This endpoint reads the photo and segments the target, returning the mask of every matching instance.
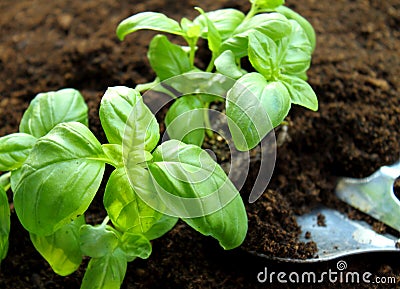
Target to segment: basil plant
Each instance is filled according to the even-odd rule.
[[[243,152],[255,147],[269,131],[281,124],[289,113],[292,104],[299,105],[314,111],[318,109],[317,97],[308,82],[306,72],[310,66],[312,53],[315,47],[315,32],[310,23],[297,13],[284,5],[284,0],[251,0],[251,9],[246,15],[237,9],[222,9],[208,12],[196,7],[199,14],[193,21],[183,17],[179,23],[163,14],[154,12],[142,12],[129,17],[118,25],[116,33],[121,40],[131,33],[139,30],[146,29],[172,34],[182,37],[187,42],[186,46],[174,44],[164,35],[156,35],[152,40],[147,54],[150,64],[157,76],[153,82],[136,86],[138,90],[143,91],[154,87],[154,85],[176,76],[199,71],[210,72],[232,78],[235,82],[225,96],[226,115],[231,121],[229,125],[236,147]],[[166,119],[170,122],[186,112],[210,107],[210,102],[222,101],[217,97],[203,97],[195,96],[188,99],[177,98],[172,108],[168,111]],[[195,55],[198,48],[197,44],[200,39],[206,39],[211,58],[204,71],[195,65]],[[183,140],[188,143],[201,145],[208,130],[205,129]],[[256,123],[258,119],[266,116],[270,120],[262,128],[254,125],[249,127],[249,123]],[[258,99],[259,106],[245,105],[249,94]],[[208,125],[207,114],[198,115],[204,125]],[[242,67],[243,59],[247,59],[250,63],[247,71]],[[232,123],[239,126],[233,128]],[[209,86],[219,85],[215,83]]]
[[[63,276],[68,275],[78,269],[84,256],[91,257],[80,288],[120,288],[127,268],[127,263],[139,258],[148,259],[152,250],[151,240],[161,237],[174,227],[179,218],[202,234],[215,238],[225,250],[235,248],[243,242],[247,231],[247,218],[243,202],[237,190],[217,163],[200,147],[175,140],[160,142],[159,126],[154,115],[143,101],[139,91],[125,87],[111,87],[105,93],[100,106],[100,120],[109,143],[101,144],[88,127],[88,109],[81,94],[73,88],[38,94],[23,115],[18,132],[0,138],[0,171],[4,172],[0,177],[0,258],[5,259],[9,244],[8,237],[10,230],[10,211],[6,191],[11,188],[15,211],[21,224],[29,232],[31,241],[37,250],[47,261],[56,273]],[[103,180],[106,166],[111,166],[113,170],[106,183],[103,199],[106,216],[101,224],[87,224],[84,216],[96,195]],[[201,210],[208,207],[212,204],[212,210]]]

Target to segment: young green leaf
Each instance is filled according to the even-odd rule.
[[[236,28],[231,37],[227,39],[222,43],[221,47],[221,51],[230,50],[234,53],[237,58],[240,58],[246,56],[248,51],[248,35],[255,30],[259,31],[272,39],[276,41],[284,37],[290,33],[291,29],[291,25],[285,16],[278,13],[265,13],[256,15],[248,20],[244,21]]]
[[[135,153],[135,159],[137,159],[137,152],[144,153],[140,159],[140,160],[144,160],[148,159],[146,152],[151,152],[156,146],[158,142],[160,137],[159,130],[159,126],[155,117],[147,106],[146,106],[141,99],[133,108],[128,121],[125,128],[123,143],[123,149],[124,157],[129,157],[130,153]]]
[[[226,76],[234,79],[238,79],[246,73],[246,71],[239,68],[236,62],[235,56],[231,50],[227,50],[222,53],[222,54],[218,56],[214,63],[217,71],[218,72]]]
[[[66,276],[77,270],[82,261],[82,256],[79,244],[79,228],[86,223],[83,215],[69,224],[65,225],[54,233],[48,236],[38,236],[31,233],[30,238],[35,248],[46,260],[57,275]]]
[[[318,111],[318,100],[316,95],[311,86],[305,81],[297,77],[290,76],[286,75],[281,75],[280,79],[286,87],[290,94],[291,102],[295,104],[300,105],[314,111]]]
[[[87,268],[80,288],[83,289],[119,289],[122,283],[125,276],[127,267],[127,263],[126,254],[120,249],[118,248],[111,253],[99,258],[93,258],[90,260]]]
[[[312,51],[314,51],[316,44],[316,36],[315,31],[312,25],[303,17],[299,14],[288,7],[284,6],[280,6],[275,8],[275,12],[276,11],[282,14],[288,18],[288,19],[292,19],[296,21],[304,30],[311,45],[312,49]]]
[[[223,101],[224,99],[222,96],[231,88],[235,81],[220,74],[216,73],[204,72],[200,72],[196,71],[183,74],[178,77],[174,77],[166,80],[163,83],[164,86],[169,87],[179,93],[179,96],[196,94],[203,102]]]
[[[28,134],[22,133],[15,133],[0,138],[0,171],[9,171],[17,169],[22,166],[28,155],[31,149],[35,143],[37,139],[33,136]]]
[[[104,154],[106,155],[109,160],[113,163],[114,167],[118,168],[123,166],[123,160],[122,156],[123,154],[122,149],[122,145],[118,144],[103,144],[102,146]]]
[[[6,192],[5,191],[1,186],[0,188],[0,262],[6,257],[8,249],[9,244],[10,222],[10,209]]]
[[[118,236],[112,227],[103,224],[96,226],[88,225],[84,225],[80,227],[79,234],[79,242],[81,250],[83,255],[92,257],[93,258],[100,258],[112,253],[119,245],[119,240]]]
[[[19,181],[14,187],[14,205],[18,216],[23,226],[30,232],[42,236],[50,235],[85,212],[95,195],[100,185],[106,164],[100,160],[105,158],[100,144],[87,127],[79,122],[59,124],[45,136],[37,141],[21,169]]]
[[[100,118],[102,126],[110,143],[118,144],[122,144],[125,132],[125,137],[133,137],[124,141],[132,141],[131,146],[145,149],[151,151],[157,145],[159,138],[159,126],[154,116],[146,105],[144,104],[140,93],[133,89],[121,85],[116,87],[109,87],[103,97],[100,107]]]
[[[169,216],[167,215],[162,215],[162,217],[154,224],[153,225],[144,235],[148,240],[151,240],[156,239],[162,236],[166,233],[170,231],[176,224],[178,220],[178,218]]]
[[[41,137],[45,135],[58,124],[65,122],[79,122],[87,126],[88,124],[88,108],[81,94],[77,90],[71,89],[64,89],[53,92],[41,93],[34,98],[25,112],[21,120],[20,127],[20,132],[30,134],[37,138]]]
[[[129,34],[142,29],[147,29],[179,35],[183,36],[184,34],[178,22],[168,17],[163,14],[154,12],[142,12],[127,18],[120,23],[117,28],[116,33],[119,39],[122,40]]]
[[[179,140],[185,143],[200,146],[203,144],[205,134],[204,113],[204,106],[203,102],[199,100],[199,98],[194,95],[190,95],[186,96],[183,96],[177,99],[168,111],[165,118],[166,129],[170,138]]]
[[[241,11],[234,9],[227,8],[229,9],[223,9],[207,12],[203,15],[199,15],[199,16],[195,18],[193,22],[201,27],[201,37],[207,38],[208,34],[208,22],[206,17],[211,21],[216,29],[219,33],[222,40],[224,40],[231,36],[233,32],[240,24],[244,20],[245,16]]]
[[[279,13],[263,13],[254,16],[247,21],[244,21],[235,31],[235,33],[241,33],[250,29],[255,29],[266,35],[276,41],[284,37],[290,33],[291,29],[291,25],[286,17]]]
[[[195,9],[200,12],[203,16],[207,25],[207,34],[208,46],[210,50],[214,53],[218,53],[221,45],[221,36],[218,30],[214,24],[208,17],[206,13],[201,8],[197,7]]]
[[[286,37],[279,41],[279,45],[280,55],[281,62],[279,63],[282,73],[292,75],[297,75],[306,72],[310,65],[311,61],[312,48],[310,42],[307,37],[305,33],[303,28],[294,20],[289,20],[292,26],[292,30],[290,34]]]
[[[183,50],[181,46],[171,43],[165,35],[156,35],[152,40],[149,47],[148,54],[149,61],[151,66],[154,70],[161,81],[182,74],[191,70],[192,69],[189,58],[188,54]]]
[[[105,191],[103,200],[105,208],[114,226],[120,231],[124,232],[128,231],[134,233],[142,234],[145,233],[161,218],[162,214],[147,205],[136,193],[133,187],[130,185],[128,177],[124,168],[121,168],[114,171],[109,178]]]
[[[271,121],[273,126],[276,127],[282,123],[288,114],[291,107],[291,99],[288,91],[284,85],[278,81],[270,82],[267,84],[265,86],[260,97],[261,104],[267,113]]]
[[[249,60],[254,68],[267,79],[272,79],[276,78],[279,74],[278,59],[278,48],[274,41],[269,37],[262,33],[257,31],[252,32],[249,35],[248,54]]]
[[[194,23],[185,17],[181,19],[181,26],[187,37],[190,38],[198,39],[199,36],[200,38],[201,29],[200,25]]]
[[[231,249],[237,247],[243,242],[247,231],[247,218],[243,202],[237,190],[225,174],[221,167],[203,150],[197,146],[185,144],[176,140],[169,140],[158,147],[153,154],[153,162],[149,164],[149,170],[158,193],[164,201],[170,213],[180,216],[187,223],[202,234],[216,238],[224,249]]]
[[[231,131],[234,143],[239,150],[245,151],[254,148],[268,132],[281,123],[287,115],[290,108],[290,96],[285,86],[278,82],[268,82],[261,74],[255,73],[249,73],[240,78],[228,93],[226,105],[226,114],[228,117],[228,124]]]
[[[125,253],[128,260],[128,262],[132,261],[137,257],[144,259],[147,259],[151,254],[152,250],[152,246],[149,240],[144,236],[140,234],[134,234],[127,232],[125,232],[122,236],[120,240],[122,249]]]

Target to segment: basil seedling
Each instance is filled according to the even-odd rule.
[[[271,129],[280,125],[289,113],[292,104],[299,105],[314,111],[318,109],[317,97],[308,82],[306,73],[311,63],[311,56],[315,46],[315,32],[310,23],[297,13],[285,6],[283,0],[250,0],[251,8],[247,15],[235,9],[222,9],[208,12],[196,7],[200,15],[192,20],[183,17],[179,23],[163,14],[152,12],[144,12],[136,14],[122,21],[118,26],[116,32],[121,41],[129,34],[139,30],[146,29],[178,35],[186,41],[187,47],[171,43],[165,35],[155,35],[150,44],[148,54],[149,61],[157,76],[152,83],[138,85],[137,89],[141,91],[152,88],[156,84],[176,76],[188,73],[201,71],[219,73],[238,81],[226,95],[226,111],[233,140],[238,149],[244,151],[254,148]],[[186,115],[187,128],[183,128],[183,124],[176,129],[170,129],[172,138],[183,139],[179,131],[190,131],[194,116],[207,126],[207,116],[200,116],[198,112],[187,113],[209,107],[210,102],[220,101],[219,98],[204,98],[200,95],[195,95],[193,90],[192,95],[176,101],[172,108],[167,113],[166,122],[167,126],[182,115]],[[195,56],[198,49],[197,44],[200,38],[206,39],[211,56],[209,63],[203,71],[195,65]],[[208,129],[203,129],[192,133],[182,140],[187,143],[201,145]],[[245,103],[250,93],[258,100],[259,105],[241,107],[240,103]],[[251,64],[250,71],[244,70],[240,65],[245,57]],[[264,119],[265,115],[270,119],[261,125],[259,119]],[[247,120],[243,122],[243,114]]]
[[[5,191],[11,186],[16,214],[24,228],[29,232],[33,244],[40,254],[45,258],[56,273],[64,276],[72,273],[81,265],[83,255],[91,258],[80,288],[119,288],[123,281],[128,263],[138,258],[149,258],[152,248],[150,241],[167,233],[176,223],[179,218],[201,233],[216,238],[224,249],[233,249],[243,243],[247,230],[247,218],[243,202],[238,192],[218,164],[204,151],[197,146],[173,140],[159,144],[159,126],[154,115],[144,103],[139,92],[128,87],[112,87],[107,90],[100,104],[100,120],[109,143],[101,145],[87,126],[87,107],[80,93],[72,89],[40,94],[33,100],[22,118],[20,132],[0,138],[0,169],[7,172],[0,177],[0,258],[4,258],[7,251],[8,243],[10,212]],[[101,225],[86,224],[84,215],[96,194],[103,179],[106,164],[115,167],[106,184],[103,201],[107,215]],[[211,210],[205,209],[213,204]]]

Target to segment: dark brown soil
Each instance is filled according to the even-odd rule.
[[[320,99],[319,112],[312,112],[296,107],[291,111],[288,131],[291,139],[279,148],[276,168],[268,189],[257,203],[247,205],[249,220],[249,234],[242,248],[224,252],[216,242],[197,233],[182,223],[161,239],[154,241],[154,252],[148,260],[135,261],[129,265],[123,288],[290,288],[276,282],[272,284],[257,284],[257,274],[266,267],[271,271],[298,272],[335,270],[337,260],[314,265],[288,264],[254,257],[245,251],[254,249],[273,256],[299,258],[309,258],[315,250],[315,243],[298,243],[298,237],[301,232],[295,221],[295,215],[304,213],[320,203],[339,209],[355,218],[360,218],[361,214],[338,201],[332,193],[338,176],[365,177],[382,165],[394,163],[400,156],[400,30],[400,0],[354,0],[318,1],[312,0],[287,0],[286,3],[308,19],[317,31],[318,43],[308,78]],[[100,140],[105,141],[97,117],[100,98],[108,86],[119,85],[134,86],[151,80],[154,76],[145,57],[149,41],[154,34],[149,32],[140,32],[128,37],[127,41],[119,42],[115,35],[115,27],[119,21],[134,13],[147,10],[163,12],[176,19],[195,16],[192,6],[202,6],[206,11],[230,6],[247,12],[249,5],[244,1],[212,0],[196,1],[149,0],[144,2],[111,0],[21,1],[1,0],[0,6],[0,136],[17,131],[20,119],[29,102],[37,93],[71,86],[81,91],[90,106],[90,126]],[[60,277],[54,274],[30,243],[28,235],[22,228],[13,212],[9,255],[1,264],[0,288],[79,288],[87,259],[77,272],[67,277]],[[350,270],[361,272],[369,271],[375,276],[395,276],[400,283],[400,269],[399,254],[371,254],[345,258]],[[325,284],[320,288],[382,288],[382,284],[338,284]],[[88,221],[96,222],[104,212],[100,211],[101,190],[88,215]],[[381,223],[368,219],[377,231],[386,232],[387,228]],[[395,190],[399,196],[400,186],[398,181]],[[249,193],[245,186],[242,193],[245,197]],[[297,288],[315,288],[309,284]],[[396,288],[393,284],[383,288]]]

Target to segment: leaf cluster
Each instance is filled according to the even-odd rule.
[[[244,151],[254,148],[268,132],[282,123],[288,114],[292,104],[299,105],[312,110],[318,110],[317,97],[308,82],[306,72],[310,66],[312,53],[315,47],[315,32],[309,22],[297,13],[283,5],[284,0],[251,0],[251,9],[247,15],[236,9],[223,9],[205,12],[200,8],[196,8],[199,14],[193,21],[183,17],[179,23],[161,13],[151,12],[142,12],[129,17],[121,22],[117,29],[117,35],[122,40],[128,35],[138,30],[147,29],[181,36],[186,42],[187,47],[171,43],[166,36],[161,34],[155,36],[149,46],[148,57],[150,64],[157,76],[156,80],[149,85],[138,85],[138,90],[150,89],[155,84],[180,75],[202,71],[199,67],[195,66],[195,56],[199,39],[206,39],[211,56],[208,66],[204,71],[218,73],[235,80],[233,87],[227,92],[225,102],[227,116],[234,143],[238,149]],[[203,95],[187,95],[177,99],[167,114],[167,125],[185,114],[187,129],[183,128],[183,124],[177,129],[171,129],[174,136],[187,143],[201,145],[207,130],[207,114],[194,112],[209,107],[211,101],[220,101],[219,98],[202,97]],[[179,131],[188,131],[200,122],[206,129],[199,129],[183,137]],[[251,65],[249,72],[245,70],[240,65],[247,58]],[[210,86],[219,84],[210,82]],[[246,105],[249,101],[253,105]]]
[[[151,240],[160,237],[173,228],[179,218],[201,233],[216,238],[224,249],[233,249],[242,243],[247,231],[247,219],[243,202],[238,192],[217,163],[200,147],[173,140],[159,144],[159,126],[153,114],[143,101],[139,91],[121,86],[109,88],[102,99],[100,107],[100,119],[109,143],[101,144],[89,129],[87,107],[81,94],[72,88],[36,95],[22,118],[19,132],[0,138],[0,170],[6,173],[0,177],[0,258],[4,258],[7,252],[10,227],[10,213],[6,190],[11,187],[15,210],[20,222],[29,233],[32,243],[41,255],[45,258],[56,273],[65,276],[77,270],[84,255],[91,258],[80,288],[119,288],[125,275],[127,264],[137,258],[149,258],[152,249]],[[103,203],[107,216],[101,225],[86,224],[84,215],[95,196],[103,179],[106,164],[114,168],[108,180],[103,197]],[[218,194],[212,201],[219,200],[214,211],[204,211],[210,201],[207,197]],[[182,198],[189,199],[192,207],[198,209],[198,215],[181,213],[193,211],[183,201],[179,208],[179,202]],[[231,196],[230,202],[222,203],[220,195]],[[176,197],[170,200],[163,195]]]

